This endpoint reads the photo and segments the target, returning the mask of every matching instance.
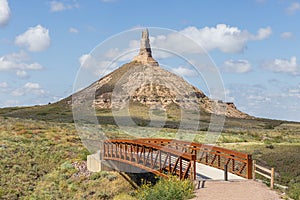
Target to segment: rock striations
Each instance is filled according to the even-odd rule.
[[[157,61],[152,56],[148,31],[146,28],[142,33],[139,55],[133,58],[131,62],[124,65],[94,83],[85,89],[73,95],[73,105],[81,104],[88,101],[87,106],[92,106],[98,109],[119,109],[128,106],[128,102],[136,102],[144,105],[152,109],[165,109],[171,105],[176,105],[178,108],[190,110],[195,110],[195,108],[207,113],[213,113],[236,118],[249,118],[250,116],[236,109],[234,104],[209,99],[203,92],[190,84],[180,77],[160,67]]]

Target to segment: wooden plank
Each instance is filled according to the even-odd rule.
[[[271,174],[272,172],[272,171],[266,168],[256,164],[256,168],[260,169],[266,172]]]
[[[188,173],[189,170],[191,166],[191,162],[190,161],[186,169],[183,174],[183,179],[185,179],[187,177]]]
[[[178,164],[178,163],[180,159],[180,157],[178,157],[175,162],[174,165],[174,166],[171,173],[174,173]]]
[[[259,171],[255,171],[256,173],[261,175],[269,179],[271,179],[271,176],[269,176]]]

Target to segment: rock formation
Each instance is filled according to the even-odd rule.
[[[181,109],[194,110],[199,109],[203,112],[209,113],[213,113],[230,117],[241,118],[249,118],[250,116],[236,109],[233,103],[225,103],[221,101],[209,99],[203,92],[187,82],[182,78],[160,67],[157,61],[152,58],[148,29],[145,29],[142,34],[141,44],[139,54],[131,62],[124,65],[94,83],[85,89],[73,95],[73,105],[87,104],[83,106],[91,106],[97,109],[121,109],[127,106],[129,102],[136,102],[144,105],[152,109],[165,109],[171,105],[175,105]]]
[[[158,62],[157,61],[153,59],[150,45],[149,34],[148,29],[145,29],[142,33],[142,37],[140,43],[140,48],[139,55],[135,56],[133,60],[134,61],[140,62],[144,64],[148,64],[156,66],[158,66]]]

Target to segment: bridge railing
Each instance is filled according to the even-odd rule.
[[[169,148],[165,148],[161,145],[151,143],[147,143],[142,141],[136,140],[121,140],[107,140],[103,142],[103,159],[108,160],[112,160],[121,162],[129,164],[151,172],[161,176],[166,176],[166,172],[176,174],[182,179],[190,177],[191,179],[195,179],[196,171],[195,165],[196,155],[188,153],[183,152],[175,149]]]
[[[249,154],[239,152],[220,147],[192,142],[190,142],[168,139],[160,139],[150,138],[152,139],[146,138],[148,139],[139,139],[135,141],[137,141],[164,146],[173,149],[178,150],[182,152],[189,153],[196,155],[196,162],[202,163],[210,166],[224,170],[226,164],[228,172],[244,177],[248,179],[252,179],[252,156]]]

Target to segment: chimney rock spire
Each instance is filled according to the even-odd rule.
[[[142,37],[140,43],[140,48],[139,55],[138,55],[135,57],[134,57],[133,61],[137,61],[142,63],[145,64],[155,65],[158,66],[158,62],[157,61],[153,59],[150,45],[149,34],[147,27],[142,33]]]

